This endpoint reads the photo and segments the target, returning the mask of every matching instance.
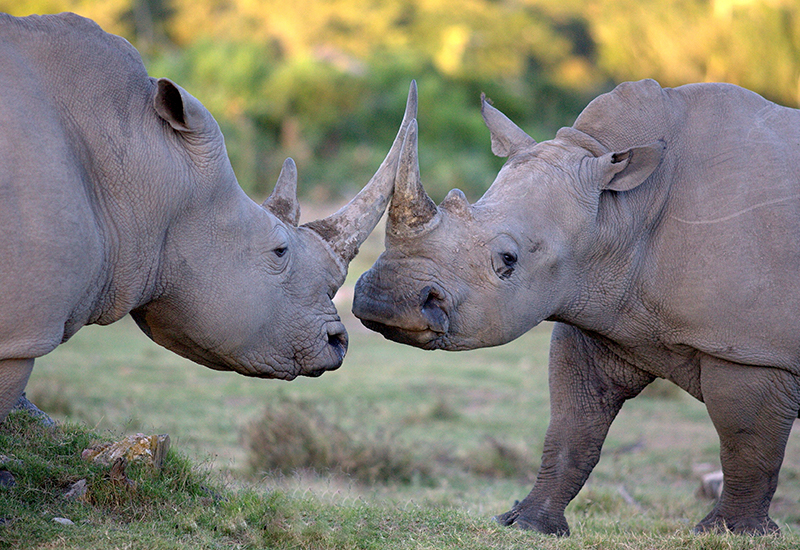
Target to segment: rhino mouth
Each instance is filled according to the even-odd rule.
[[[376,321],[360,319],[361,322],[365,327],[382,335],[388,339],[400,343],[428,350],[441,349],[444,347],[442,339],[445,334],[429,329],[417,330],[402,328],[386,324]]]
[[[310,353],[296,350],[293,357],[291,351],[287,354],[284,361],[266,361],[262,358],[247,354],[221,354],[205,348],[184,336],[183,341],[177,339],[164,337],[151,327],[142,311],[132,311],[132,316],[143,332],[153,341],[194,362],[214,370],[233,371],[249,377],[282,379],[289,381],[294,380],[297,376],[318,377],[326,372],[338,369],[342,364],[348,348],[348,336],[344,325],[338,320],[326,323],[324,327],[321,342],[314,346],[317,351]]]

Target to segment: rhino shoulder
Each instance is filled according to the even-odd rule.
[[[19,45],[41,64],[52,64],[51,71],[58,71],[68,66],[110,70],[114,67],[140,72],[144,67],[140,54],[125,38],[105,32],[99,25],[92,20],[73,13],[66,12],[58,14],[34,15],[23,17],[16,17],[0,13],[0,28],[3,35]]]
[[[141,64],[141,57],[137,50],[123,37],[104,31],[97,23],[92,20],[73,13],[63,13],[53,16],[55,19],[54,24],[62,26],[65,34],[69,35],[71,39],[78,43],[82,42],[91,43],[92,46],[101,44],[107,48],[117,50],[124,54],[133,55]]]
[[[92,20],[71,12],[65,12],[58,14],[30,15],[23,17],[17,17],[6,14],[0,14],[0,25],[10,30],[16,30],[19,34],[47,35],[61,39],[78,36],[84,39],[101,36],[109,34],[104,32],[97,23]]]

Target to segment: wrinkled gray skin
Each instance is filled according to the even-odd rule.
[[[340,366],[347,348],[347,335],[331,299],[345,279],[348,264],[381,216],[391,196],[402,139],[417,106],[414,84],[398,139],[373,179],[350,203],[330,217],[298,227],[295,165],[288,159],[274,191],[262,206],[249,199],[238,185],[226,153],[223,137],[213,117],[197,100],[169,80],[149,78],[138,54],[125,40],[105,33],[89,20],[68,14],[18,19],[0,14],[0,259],[0,290],[0,421],[22,393],[36,358],[49,352],[87,323],[109,324],[131,312],[138,325],[156,342],[211,369],[232,370],[248,376],[291,380],[299,375],[316,376]]]
[[[503,524],[563,535],[569,533],[563,510],[582,487],[599,458],[606,433],[625,400],[635,397],[655,378],[666,378],[704,402],[720,438],[724,488],[720,501],[696,529],[762,534],[779,530],[768,514],[789,433],[800,408],[800,278],[800,112],[770,103],[752,92],[725,84],[697,84],[667,90],[650,80],[621,85],[588,105],[572,127],[561,129],[553,140],[538,144],[497,110],[484,102],[483,115],[492,135],[493,152],[509,158],[489,190],[472,206],[456,189],[436,208],[419,184],[415,137],[410,131],[390,208],[385,252],[357,284],[353,310],[365,325],[394,340],[428,349],[460,350],[504,344],[546,319],[554,321],[550,357],[551,419],[537,482],[527,497],[497,519]]]

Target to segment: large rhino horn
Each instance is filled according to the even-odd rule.
[[[416,81],[411,82],[404,117],[399,131],[389,152],[377,171],[365,187],[346,205],[329,217],[306,224],[306,226],[321,235],[330,245],[339,258],[347,265],[357,253],[358,249],[380,220],[393,193],[398,162],[407,129],[417,115],[417,90]]]
[[[437,207],[427,194],[421,183],[418,156],[418,136],[416,120],[409,125],[403,145],[395,183],[395,191],[389,209],[387,227],[387,232],[394,234],[399,234],[406,230],[414,231],[426,225],[437,214]]]
[[[274,190],[264,202],[262,206],[284,222],[293,226],[297,226],[300,214],[300,207],[297,198],[297,168],[292,158],[287,158],[284,162]]]

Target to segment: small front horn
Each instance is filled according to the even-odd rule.
[[[279,176],[274,189],[270,195],[264,202],[262,206],[281,220],[286,223],[296,227],[299,221],[300,213],[300,207],[297,198],[297,182],[298,178],[296,165],[292,158],[287,158],[284,162]]]

